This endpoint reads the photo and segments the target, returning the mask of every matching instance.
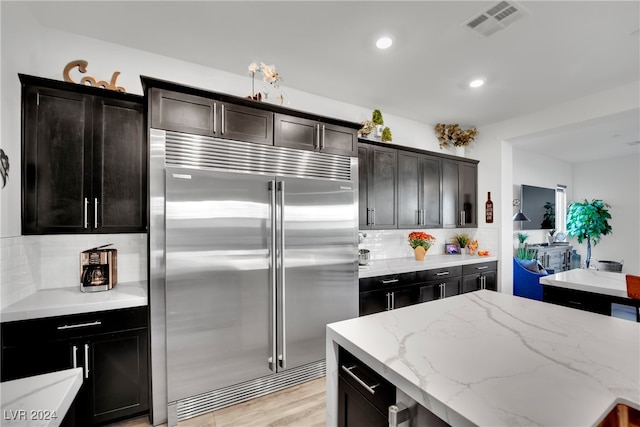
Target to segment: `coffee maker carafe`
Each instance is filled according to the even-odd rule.
[[[117,283],[117,249],[103,249],[113,244],[109,244],[83,251],[80,256],[80,279],[82,292],[91,292],[109,290]]]

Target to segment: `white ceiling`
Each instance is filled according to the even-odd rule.
[[[340,1],[231,2],[211,1],[182,2],[158,1],[150,2],[47,1],[28,3],[42,25],[136,48],[246,76],[248,63],[258,61],[274,64],[283,78],[284,86],[427,123],[456,122],[464,126],[482,126],[529,113],[590,94],[635,81],[640,78],[640,1],[521,1],[514,4],[529,15],[487,38],[463,25],[472,17],[494,5],[497,1]],[[585,142],[592,134],[603,132],[596,144],[639,141],[638,111],[611,117],[612,123],[602,119],[588,125],[518,139],[518,146],[551,144],[554,149],[570,140]],[[375,37],[390,33],[395,43],[387,52],[374,47]],[[470,89],[467,82],[476,77],[483,77],[488,81],[481,89]],[[619,128],[612,133],[611,123]],[[635,149],[623,143],[619,147]],[[567,148],[575,156],[575,148]],[[611,140],[613,134],[622,135]]]

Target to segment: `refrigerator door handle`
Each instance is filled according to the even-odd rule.
[[[281,352],[278,356],[278,361],[279,365],[282,369],[286,369],[286,303],[285,258],[284,254],[285,248],[285,225],[284,216],[285,194],[285,184],[282,180],[278,182],[279,206],[279,217],[278,221],[279,245],[278,251],[279,261],[278,270],[280,293],[280,305],[279,309],[280,315],[280,339],[281,345],[279,351]]]
[[[269,334],[270,332],[269,347],[269,354],[268,361],[269,369],[273,372],[277,371],[276,361],[277,317],[276,309],[277,303],[276,297],[277,275],[277,247],[276,224],[277,211],[276,202],[276,180],[271,180],[268,184],[270,208],[270,237],[271,241],[269,246],[270,254],[270,295],[270,311],[269,316],[270,320]]]

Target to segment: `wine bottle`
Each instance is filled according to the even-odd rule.
[[[488,192],[488,199],[486,203],[485,204],[485,217],[486,223],[493,223],[493,203],[491,200],[491,194],[492,193]]]

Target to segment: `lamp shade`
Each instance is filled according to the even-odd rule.
[[[527,221],[531,221],[522,211],[518,211],[513,217],[513,221],[520,222]]]

